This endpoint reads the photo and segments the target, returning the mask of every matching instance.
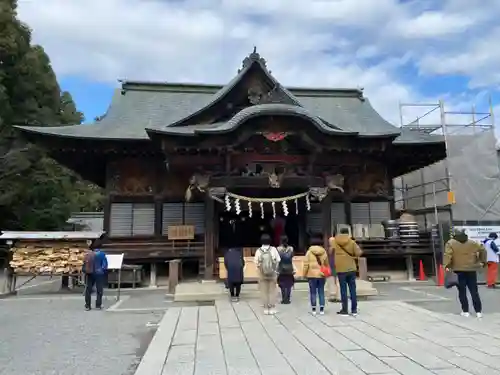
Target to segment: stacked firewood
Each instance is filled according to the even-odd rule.
[[[82,268],[84,256],[88,246],[85,241],[19,241],[11,250],[13,254],[10,264],[15,273],[42,274],[70,274],[79,273]]]

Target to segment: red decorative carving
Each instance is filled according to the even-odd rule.
[[[274,142],[282,141],[288,134],[285,132],[266,132],[262,135],[267,139]]]

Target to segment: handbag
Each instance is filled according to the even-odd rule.
[[[453,287],[458,286],[458,276],[455,272],[451,271],[446,271],[444,281],[444,287],[447,289],[449,289]]]
[[[321,261],[319,256],[315,255],[316,259],[317,262],[320,268],[320,272],[324,278],[328,277],[332,275],[331,270],[329,266],[325,266],[321,264]]]
[[[326,266],[321,266],[320,269],[320,271],[325,278],[328,277],[330,277],[332,275],[330,267]]]

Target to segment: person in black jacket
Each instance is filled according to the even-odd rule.
[[[244,280],[244,269],[245,263],[241,248],[231,248],[226,251],[224,258],[224,264],[227,271],[227,284],[230,294],[232,301],[235,302],[239,301],[240,294],[242,285]]]
[[[295,268],[293,264],[293,247],[288,244],[288,236],[282,236],[280,245],[277,249],[280,255],[280,262],[278,268],[278,284],[281,290],[282,297],[281,304],[291,304],[291,293],[295,280],[294,276],[295,272]]]

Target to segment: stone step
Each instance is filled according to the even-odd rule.
[[[174,297],[174,301],[179,302],[185,302],[189,301],[200,302],[227,298],[228,293],[224,286],[224,284],[220,282],[184,282],[177,285]],[[358,297],[365,298],[378,295],[377,291],[370,282],[358,279],[356,281]],[[259,298],[258,284],[245,284],[242,288],[241,297],[247,299]],[[297,282],[294,287],[293,293],[308,293],[308,284],[304,282]]]

